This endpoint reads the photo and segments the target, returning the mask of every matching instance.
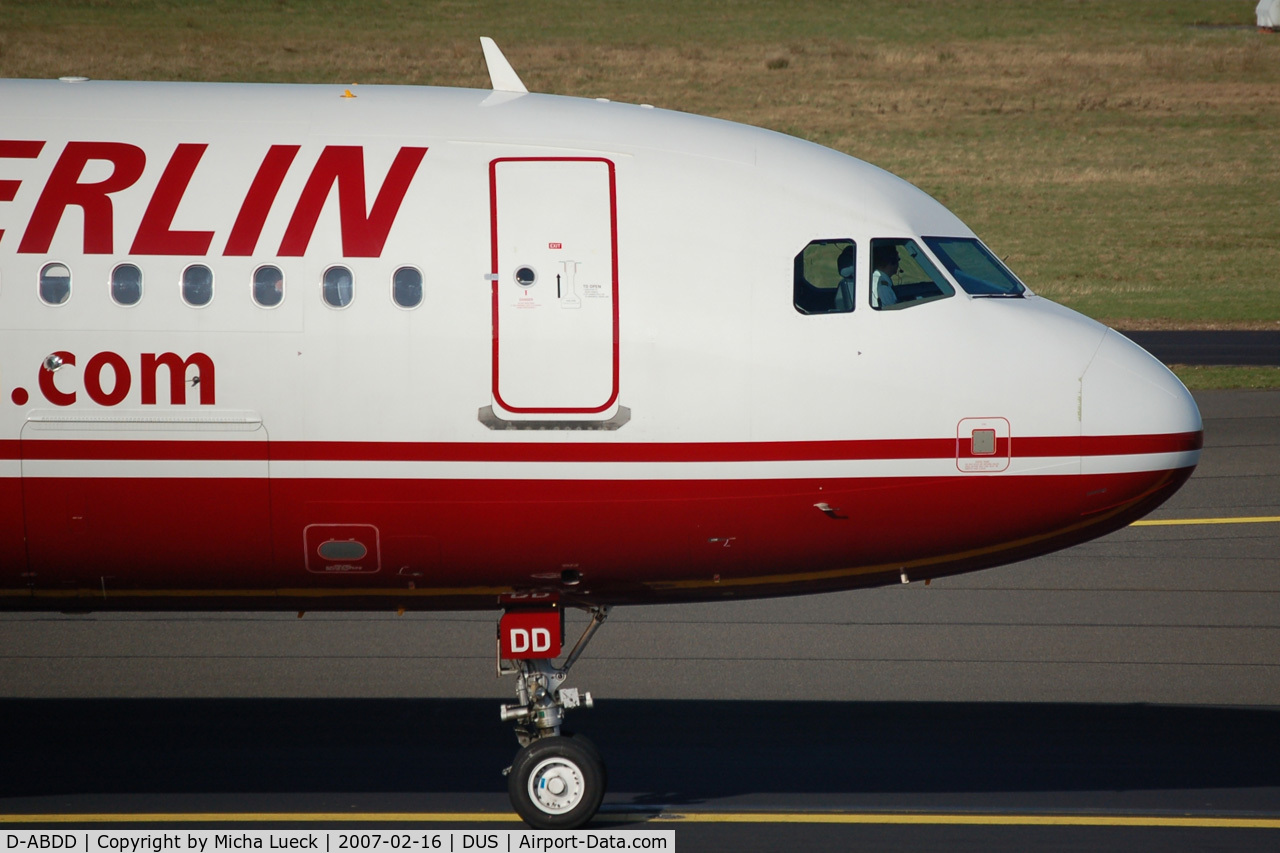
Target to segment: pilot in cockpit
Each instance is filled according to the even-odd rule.
[[[872,257],[873,272],[871,282],[871,290],[877,306],[882,306],[894,304],[898,301],[893,286],[892,276],[898,274],[899,264],[899,258],[896,245],[888,243],[873,246]]]

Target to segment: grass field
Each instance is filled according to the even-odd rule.
[[[0,0],[0,75],[31,78],[78,74],[101,78],[489,85],[476,37],[494,35],[531,90],[655,104],[762,125],[833,146],[897,172],[934,195],[964,218],[1035,290],[1110,323],[1135,328],[1203,327],[1280,328],[1280,36],[1255,32],[1252,0],[972,0],[832,2],[554,0],[486,2],[455,0],[200,2]]]
[[[1253,390],[1280,388],[1280,367],[1230,367],[1171,365],[1173,371],[1190,390],[1220,389],[1230,389]]]

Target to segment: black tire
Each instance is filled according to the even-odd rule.
[[[590,752],[598,763],[601,771],[602,789],[607,792],[609,783],[608,776],[608,768],[601,753],[595,743],[584,735],[576,732],[566,731],[562,729],[562,735],[571,738]]]
[[[584,746],[573,738],[554,736],[540,739],[520,749],[516,755],[508,779],[509,796],[514,809],[529,826],[536,829],[576,829],[586,824],[597,812],[604,795],[605,781],[602,762],[593,747]]]

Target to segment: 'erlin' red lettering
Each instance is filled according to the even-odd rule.
[[[302,192],[279,249],[280,256],[303,256],[325,203],[335,183],[338,188],[340,220],[344,257],[378,257],[411,181],[427,149],[415,147],[401,147],[391,166],[369,213],[365,215],[366,191],[362,148],[357,146],[327,146],[321,154]]]
[[[117,405],[124,400],[130,389],[132,380],[128,366],[123,357],[116,353],[107,351],[96,354],[87,363],[84,373],[84,386],[90,398],[99,405],[108,406]],[[103,367],[110,365],[114,374],[114,383],[111,393],[106,392],[102,387],[101,374]]]
[[[207,145],[203,144],[179,144],[164,171],[145,211],[132,244],[131,255],[178,255],[201,256],[206,254],[213,235],[213,231],[172,231],[171,226],[178,207]]]
[[[157,380],[158,368],[162,365],[169,369],[170,403],[176,405],[186,404],[186,374],[189,366],[196,366],[200,401],[200,405],[213,405],[215,401],[215,369],[213,361],[207,354],[196,352],[185,360],[170,351],[162,354],[143,353],[141,357],[141,404],[154,406],[157,402]]]
[[[66,208],[73,205],[82,207],[84,215],[83,251],[87,254],[110,254],[113,250],[113,210],[110,194],[134,185],[145,168],[145,153],[140,147],[124,143],[104,142],[70,142],[62,152],[40,196],[18,249],[19,253],[46,253]],[[94,183],[80,183],[79,179],[90,160],[102,160],[112,163],[112,173],[104,180]]]
[[[285,178],[287,172],[301,146],[296,145],[272,145],[268,151],[246,195],[223,252],[224,256],[248,256],[253,253],[271,207]]]
[[[0,140],[0,159],[35,159],[46,144],[42,141]],[[12,202],[22,182],[18,180],[0,180],[0,202]],[[4,230],[0,228],[0,239],[3,238]]]
[[[58,406],[68,406],[74,404],[76,397],[75,392],[65,393],[58,390],[54,381],[56,373],[43,367],[39,368],[38,383],[44,397],[51,403]],[[64,365],[76,365],[76,356],[68,351],[57,351],[52,354],[61,359]]]

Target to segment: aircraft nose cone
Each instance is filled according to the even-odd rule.
[[[1190,393],[1171,371],[1143,349],[1114,330],[1108,330],[1085,374],[1082,386],[1081,426],[1084,436],[1125,436],[1199,433],[1203,428],[1198,407]]]
[[[1135,520],[1163,502],[1189,477],[1199,459],[1202,442],[1202,419],[1192,395],[1173,373],[1150,354],[1114,330],[1107,331],[1081,382],[1081,467],[1088,489],[1086,513],[1114,512],[1117,523]]]

